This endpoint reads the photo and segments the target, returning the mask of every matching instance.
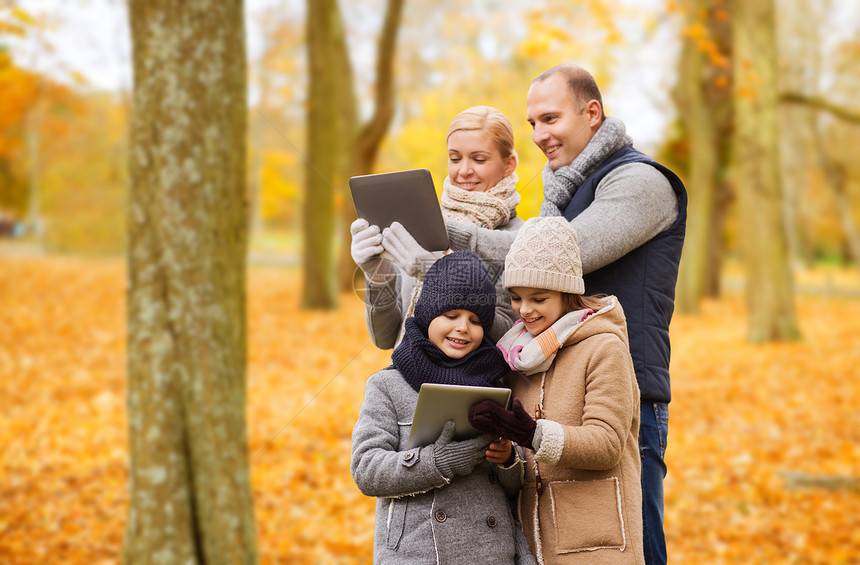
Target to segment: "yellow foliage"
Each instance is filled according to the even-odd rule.
[[[744,313],[738,300],[707,303],[701,318],[677,317],[673,324],[673,401],[671,405],[668,459],[666,529],[672,560],[681,563],[840,563],[840,555],[858,555],[860,540],[851,534],[860,527],[860,516],[847,509],[860,501],[860,415],[854,407],[860,398],[860,352],[856,340],[860,326],[860,300],[804,297],[800,312],[806,341],[799,344],[752,345],[744,343]],[[818,485],[837,485],[832,491]]]
[[[11,13],[13,17],[23,24],[30,26],[38,26],[38,21],[31,15],[25,10],[17,6],[15,6],[11,9]]]
[[[706,55],[710,64],[717,67],[728,68],[730,62],[727,56],[720,51],[719,47],[705,24],[700,21],[696,22],[683,28],[680,35],[685,39],[694,42],[699,49]]]
[[[524,219],[537,215],[542,197],[542,184],[540,173],[546,159],[531,142],[531,129],[525,121],[525,97],[529,83],[515,82],[511,72],[500,68],[492,73],[498,80],[499,88],[488,87],[486,94],[473,93],[469,99],[458,96],[444,97],[435,92],[430,92],[423,97],[420,104],[421,112],[403,123],[398,132],[384,142],[377,168],[381,171],[418,167],[430,169],[438,193],[441,195],[443,179],[447,176],[447,155],[445,136],[451,120],[458,113],[473,105],[489,104],[503,112],[510,120],[514,130],[515,146],[519,159],[516,171],[519,177],[518,190],[522,197],[517,214]],[[517,88],[512,88],[509,84],[517,84]]]
[[[70,75],[74,83],[79,86],[88,85],[88,80],[84,74],[78,71],[71,71]]]
[[[673,385],[667,458],[666,529],[670,559],[678,563],[850,563],[860,552],[860,493],[856,487],[860,472],[860,372],[860,302],[857,272],[836,271],[823,274],[851,297],[802,296],[798,304],[805,342],[790,344],[752,345],[745,343],[744,303],[738,295],[705,304],[701,317],[677,317],[672,325]],[[125,385],[124,268],[122,261],[0,255],[0,424],[0,563],[63,563],[71,565],[119,561],[128,501]],[[363,397],[363,384],[370,374],[388,364],[390,352],[377,350],[366,335],[362,303],[352,295],[342,297],[339,312],[316,314],[299,310],[298,271],[254,266],[249,275],[249,358],[247,414],[251,471],[261,564],[371,563],[374,501],[360,494],[349,474],[350,433]],[[812,272],[800,280],[806,285],[822,279]]]
[[[591,20],[598,25],[595,26],[606,31],[606,42],[610,45],[619,43],[623,37],[616,23],[618,5],[614,2],[611,3],[604,0],[591,0],[588,4],[588,12]]]
[[[519,46],[521,56],[526,57],[536,57],[548,54],[562,43],[569,42],[571,39],[570,35],[562,28],[557,25],[549,23],[538,17],[533,14],[529,19],[530,25],[530,29],[528,35]]]
[[[0,51],[0,92],[2,92],[2,111],[0,111],[0,158],[9,158],[14,150],[22,144],[22,129],[28,113],[38,100],[39,80],[39,75],[22,69],[15,65],[10,55],[4,51]]]
[[[686,9],[683,0],[666,0],[666,13],[671,14],[684,13]]]
[[[747,100],[753,101],[757,98],[758,94],[758,90],[756,88],[749,86],[738,86],[735,91],[737,98]]]
[[[0,20],[0,35],[6,34],[10,35],[23,36],[25,33],[25,29],[21,26],[8,22]]]
[[[294,151],[282,149],[269,149],[264,152],[260,174],[260,180],[262,188],[261,203],[262,219],[269,221],[273,220],[288,221],[295,217],[299,212],[300,189],[296,181],[297,177],[296,172],[298,165],[298,160]]]
[[[682,36],[686,38],[697,40],[701,40],[708,37],[709,35],[707,28],[701,22],[697,22],[692,25],[687,26],[682,29]]]

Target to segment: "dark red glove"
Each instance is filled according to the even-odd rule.
[[[469,422],[478,430],[512,440],[521,446],[533,449],[532,443],[537,425],[535,420],[527,413],[519,399],[515,399],[512,406],[512,410],[508,410],[496,402],[491,400],[480,401],[471,406],[469,412]]]

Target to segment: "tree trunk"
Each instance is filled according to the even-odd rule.
[[[41,127],[40,120],[37,119],[38,105],[34,104],[27,121],[26,137],[29,162],[28,187],[28,206],[27,221],[35,243],[39,246],[43,245],[44,227],[41,214],[41,192],[39,180],[41,172],[40,155],[39,128]]]
[[[749,340],[755,342],[798,339],[799,335],[796,320],[793,287],[786,244],[779,175],[776,70],[776,50],[774,0],[753,1],[733,0],[732,6],[734,54],[733,61],[735,108],[734,170],[736,191],[739,196],[740,212],[740,232],[746,269]]]
[[[124,563],[255,563],[257,559],[245,418],[247,345],[245,300],[247,238],[246,147],[247,111],[243,6],[240,0],[189,0],[179,4],[162,0],[133,0],[129,7],[133,51],[134,111],[131,128],[127,313],[128,319],[128,403],[130,463],[130,504],[124,548]]]
[[[854,219],[853,208],[847,186],[847,173],[843,165],[832,161],[826,153],[825,148],[827,143],[822,134],[819,125],[816,120],[813,132],[815,150],[820,164],[825,174],[826,182],[834,199],[835,207],[843,233],[845,244],[846,255],[856,266],[860,266],[860,232]]]
[[[263,233],[262,201],[263,189],[262,185],[263,165],[263,133],[265,123],[261,116],[257,115],[251,122],[251,151],[252,159],[250,164],[249,187],[249,239],[259,238]]]
[[[307,157],[305,161],[306,183],[303,211],[304,228],[303,277],[302,307],[310,309],[333,309],[337,304],[333,251],[335,228],[335,187],[344,182],[344,153],[347,141],[352,135],[352,123],[344,123],[342,94],[352,89],[351,74],[343,76],[343,56],[339,51],[345,51],[346,40],[340,14],[336,0],[307,0],[307,44],[309,79],[307,133]]]
[[[787,119],[785,123],[795,124],[784,137],[795,142],[790,144],[794,150],[789,163],[795,168],[791,177],[801,179],[806,171],[801,167],[806,138],[810,136],[814,157],[825,174],[826,182],[834,198],[836,212],[843,230],[846,252],[855,265],[860,265],[860,232],[854,219],[850,196],[846,188],[847,176],[843,166],[833,160],[827,151],[832,142],[824,131],[820,113],[826,112],[836,119],[851,124],[860,123],[860,111],[840,106],[816,94],[820,86],[814,81],[809,81],[807,76],[820,76],[824,63],[821,45],[820,30],[826,29],[826,20],[832,7],[829,1],[803,5],[803,9],[789,12],[781,23],[788,28],[786,35],[793,39],[785,50],[785,69],[781,74],[783,82],[780,100],[783,104],[782,112]],[[802,241],[800,237],[802,221],[792,230],[795,242]],[[802,260],[810,252],[798,249],[797,257]],[[796,208],[799,215],[804,208],[798,197]],[[798,132],[805,134],[803,138],[799,138]]]
[[[688,208],[689,220],[676,293],[676,305],[679,312],[691,314],[698,313],[702,297],[719,290],[720,259],[722,252],[722,232],[724,207],[718,206],[717,199],[726,188],[724,181],[728,158],[726,136],[731,127],[730,80],[727,63],[728,59],[730,28],[726,18],[719,15],[720,5],[712,0],[688,0],[685,5],[685,36],[680,59],[678,83],[674,94],[680,110],[682,129],[689,145],[689,167],[686,184],[690,196]]]
[[[389,0],[377,48],[374,113],[360,129],[356,137],[350,176],[368,174],[372,173],[379,149],[385,137],[394,114],[395,106],[394,79],[394,65],[398,32],[402,18],[404,0]],[[344,186],[346,190],[341,220],[341,240],[343,244],[339,262],[338,273],[339,288],[343,291],[350,291],[354,289],[354,280],[357,276],[363,279],[363,274],[358,272],[349,252],[351,237],[349,226],[357,218],[348,189]]]
[[[27,115],[26,122],[26,139],[29,164],[28,179],[28,200],[27,223],[35,244],[40,247],[44,244],[44,225],[42,215],[41,191],[40,182],[41,173],[40,150],[40,132],[42,125],[42,109],[40,104],[45,88],[45,78],[39,78],[37,84],[34,100]]]
[[[725,167],[717,184],[714,200],[714,206],[712,211],[711,234],[708,239],[708,246],[707,253],[709,258],[706,264],[704,297],[717,298],[721,295],[722,270],[723,258],[725,251],[724,236],[726,223],[731,205],[734,200],[734,195],[727,179],[729,161],[728,156],[730,149],[729,136],[725,135],[720,144],[724,152],[723,162]]]
[[[337,108],[340,128],[338,152],[337,173],[338,181],[335,186],[340,195],[338,234],[332,234],[336,243],[347,242],[346,248],[339,249],[333,267],[334,284],[339,291],[351,290],[344,279],[346,267],[350,269],[350,275],[354,267],[351,263],[349,248],[350,239],[344,239],[344,234],[349,235],[349,225],[355,218],[348,182],[349,177],[354,176],[355,160],[355,136],[357,119],[357,107],[354,91],[354,81],[350,56],[346,38],[342,35],[332,37],[330,48],[330,60],[328,64],[334,69],[341,83],[337,91]],[[339,22],[341,16],[336,2],[333,9]],[[349,262],[345,266],[345,260]]]
[[[781,171],[786,217],[786,232],[789,256],[794,265],[803,266],[810,253],[803,230],[814,220],[809,215],[806,194],[810,165],[807,149],[814,134],[815,124],[814,113],[801,105],[782,103],[778,115],[783,124],[792,124],[791,128],[783,128],[780,135]],[[780,55],[779,87],[781,92],[816,92],[819,81],[809,78],[821,76],[822,66],[820,31],[827,28],[826,21],[831,9],[830,0],[820,0],[815,3],[797,4],[788,0],[784,0],[776,6],[780,17],[778,23],[779,51]]]

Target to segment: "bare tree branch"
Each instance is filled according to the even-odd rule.
[[[786,103],[802,105],[818,110],[827,112],[840,119],[853,123],[860,123],[860,110],[842,107],[820,96],[812,96],[796,92],[785,92],[780,95],[779,100],[782,103]]]
[[[389,0],[384,22],[380,35],[377,52],[374,115],[361,127],[356,140],[356,174],[368,174],[374,162],[376,155],[394,114],[394,63],[395,49],[404,0]]]

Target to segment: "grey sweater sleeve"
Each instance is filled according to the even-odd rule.
[[[632,163],[614,169],[598,184],[593,202],[580,214],[570,222],[577,233],[584,273],[589,273],[611,263],[635,249],[672,225],[678,214],[678,199],[667,178],[655,168],[645,163]]]
[[[577,233],[584,274],[592,272],[618,259],[646,242],[672,225],[678,214],[678,200],[669,182],[656,168],[644,163],[632,163],[617,168],[605,176],[595,191],[595,199],[588,208],[570,222]],[[483,259],[496,260],[505,257],[515,237],[516,233],[488,230],[471,225],[448,221],[447,226],[452,248],[471,250]]]
[[[362,494],[379,497],[398,497],[425,492],[449,483],[438,470],[431,445],[406,451],[399,451],[401,425],[407,431],[409,423],[399,423],[395,403],[386,389],[384,380],[379,378],[379,372],[368,379],[365,389],[365,397],[359,413],[359,417],[352,434],[351,474]]]
[[[448,220],[446,223],[451,249],[456,251],[463,249],[473,251],[484,263],[501,261],[503,266],[505,257],[516,236],[517,231],[492,230],[480,228],[473,224],[461,223]]]
[[[392,349],[403,325],[416,280],[402,273],[395,265],[391,264],[389,274],[383,277],[384,281],[376,281],[366,277],[365,314],[367,329],[375,346],[381,349]]]
[[[509,292],[504,288],[503,284],[504,280],[503,271],[495,281],[496,293],[496,302],[494,322],[489,332],[490,338],[496,342],[512,327],[517,317],[512,308]]]

